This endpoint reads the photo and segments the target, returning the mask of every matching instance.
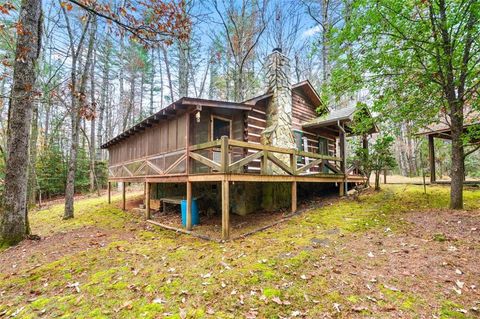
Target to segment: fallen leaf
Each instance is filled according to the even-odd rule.
[[[458,288],[462,289],[464,286],[464,282],[457,280],[455,282],[458,287]]]
[[[391,286],[384,284],[383,286],[387,289],[391,290],[392,291],[398,292],[401,291],[401,290],[393,286]]]
[[[334,302],[333,307],[336,311],[340,313],[341,312],[340,307],[341,305],[337,303],[335,303]]]
[[[158,304],[162,304],[166,303],[166,300],[164,300],[161,298],[155,298],[153,301],[153,303]]]

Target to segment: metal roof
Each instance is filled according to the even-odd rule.
[[[356,107],[354,106],[347,107],[333,110],[323,116],[318,117],[310,121],[303,123],[302,126],[306,128],[311,127],[316,127],[327,126],[336,122],[341,121],[348,120],[352,122]]]

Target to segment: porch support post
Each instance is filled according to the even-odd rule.
[[[187,203],[186,220],[186,228],[187,230],[191,230],[192,228],[192,183],[189,181],[187,181],[186,186],[186,199]]]
[[[146,182],[145,185],[145,206],[146,218],[147,220],[151,218],[150,209],[150,192],[151,184],[150,182]]]
[[[341,197],[345,195],[345,188],[344,184],[345,184],[344,182],[340,182],[339,185],[339,196]]]
[[[430,172],[430,181],[431,183],[435,183],[436,182],[435,163],[435,157],[434,140],[434,136],[432,135],[428,135],[428,144],[429,152]]]
[[[108,200],[108,204],[111,204],[111,182],[109,181],[107,185],[107,190],[108,196],[107,194]]]
[[[144,205],[146,205],[146,197],[147,187],[147,183],[145,180],[144,185]]]
[[[341,130],[340,129],[339,140],[340,156],[341,160],[340,165],[341,171],[344,175],[346,172],[346,158],[345,160],[346,148],[345,133]]]
[[[229,210],[229,181],[224,179],[221,183],[222,183],[222,239],[224,240],[228,240],[230,236],[230,231]]]
[[[297,182],[295,181],[293,181],[291,187],[291,212],[293,213],[297,211]]]
[[[341,158],[340,167],[341,171],[344,175],[344,182],[340,183],[340,196],[344,196],[347,190],[346,191],[347,186],[346,179],[347,181],[346,168],[346,133],[344,129],[343,123],[338,122],[339,132],[339,136],[340,158]]]
[[[127,184],[124,180],[122,183],[122,210],[126,211],[126,186]]]

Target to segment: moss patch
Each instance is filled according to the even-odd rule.
[[[61,221],[62,204],[32,214],[31,223],[35,233],[49,235],[94,225],[106,229],[114,229],[132,233],[131,239],[115,240],[104,246],[96,246],[14,274],[0,274],[0,290],[8,304],[0,304],[0,313],[5,311],[8,317],[19,309],[18,318],[43,317],[116,318],[235,318],[244,317],[273,318],[299,316],[314,318],[324,316],[352,317],[365,314],[374,314],[380,317],[392,316],[390,305],[395,307],[393,315],[412,317],[433,312],[444,318],[464,318],[460,305],[439,299],[424,302],[424,296],[410,291],[393,291],[379,283],[373,284],[361,276],[363,269],[375,269],[386,262],[377,251],[373,259],[366,258],[366,253],[348,250],[348,243],[376,233],[381,233],[380,239],[390,234],[407,236],[404,214],[413,210],[447,209],[448,205],[448,189],[443,187],[429,187],[426,196],[421,186],[386,186],[383,192],[361,195],[359,201],[343,200],[326,207],[316,208],[275,227],[242,240],[221,244],[203,241],[189,236],[166,231],[140,223],[140,217],[122,211],[114,205],[107,205],[104,197],[77,201],[75,220]],[[478,209],[480,205],[480,191],[466,190],[465,195],[465,208]],[[430,289],[443,291],[443,287],[432,285]],[[426,310],[431,301],[435,309]],[[124,226],[138,223],[138,228]],[[428,281],[419,276],[417,280]],[[364,287],[369,284],[371,291]]]

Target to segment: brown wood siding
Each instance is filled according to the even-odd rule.
[[[261,143],[261,136],[260,138],[261,133],[266,127],[266,113],[265,115],[266,107],[268,100],[263,100],[258,102],[252,109],[248,114],[247,122],[248,124],[248,128],[247,141],[254,143]]]
[[[293,129],[301,129],[301,124],[305,122],[309,121],[317,117],[317,114],[315,110],[316,107],[311,103],[307,96],[303,94],[300,90],[292,90],[292,119]]]
[[[109,160],[110,166],[125,162],[129,162],[149,156],[167,152],[170,152],[185,148],[186,143],[185,136],[187,115],[182,115],[169,120],[155,124],[115,145],[109,147]]]

